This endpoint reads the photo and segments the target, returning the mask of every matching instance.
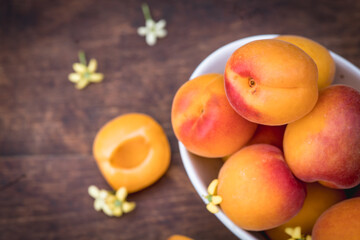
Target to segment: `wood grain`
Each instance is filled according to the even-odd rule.
[[[303,35],[318,41],[360,67],[360,1],[354,1],[246,1],[226,0],[172,1],[148,0],[154,20],[166,19],[169,35],[153,47],[146,46],[144,38],[137,36],[136,29],[145,23],[140,9],[142,1],[90,0],[62,1],[2,0],[0,6],[0,239],[165,239],[172,234],[184,234],[197,239],[237,239],[216,218],[205,210],[205,206],[188,179],[182,164],[176,139],[171,128],[170,119],[171,103],[176,90],[187,80],[197,65],[210,53],[226,43],[251,35],[274,33],[286,33]],[[141,112],[153,116],[163,127],[170,141],[172,150],[172,163],[164,177],[150,188],[130,196],[138,205],[136,210],[120,219],[110,218],[93,210],[92,200],[87,193],[87,187],[92,184],[109,188],[98,170],[91,153],[93,138],[100,127],[112,118],[128,112]],[[100,84],[94,84],[82,91],[77,91],[67,78],[79,50],[84,50],[89,58],[96,58],[99,63],[99,72],[105,73],[105,80]]]

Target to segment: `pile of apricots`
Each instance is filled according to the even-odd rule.
[[[287,227],[300,226],[304,234],[311,234],[313,240],[329,239],[360,239],[360,190],[358,186],[360,182],[360,93],[352,87],[343,85],[331,85],[334,79],[335,63],[327,49],[315,41],[299,36],[284,35],[271,39],[257,40],[244,45],[237,49],[228,60],[223,74],[206,74],[192,79],[181,86],[174,97],[171,116],[173,129],[176,136],[191,153],[208,158],[221,158],[226,159],[218,175],[219,182],[217,192],[222,198],[221,209],[235,224],[244,229],[252,231],[264,231],[273,240],[289,239],[283,230]],[[352,196],[345,195],[345,189],[355,189]]]

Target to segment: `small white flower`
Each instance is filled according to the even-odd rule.
[[[218,179],[214,179],[209,185],[207,191],[208,191],[208,195],[204,197],[209,201],[207,202],[209,202],[206,207],[207,208],[209,212],[216,214],[219,210],[217,206],[218,205],[222,202],[222,197],[218,195],[217,194],[217,187],[219,182]]]
[[[68,76],[69,81],[70,81],[76,84],[76,88],[80,90],[86,87],[88,84],[101,82],[105,76],[101,73],[96,73],[97,66],[97,62],[95,59],[91,59],[88,65],[86,63],[86,58],[84,52],[79,52],[79,55],[80,63],[74,63],[73,66],[74,73],[70,73]]]
[[[136,206],[137,205],[133,202],[128,202],[127,203],[126,198],[128,194],[127,190],[125,187],[121,187],[116,191],[115,195],[114,195],[107,199],[107,204],[110,208],[112,212],[113,215],[118,217],[122,215],[123,213],[127,213],[133,210]]]
[[[88,190],[89,195],[95,199],[94,204],[94,209],[97,211],[103,210],[106,205],[106,199],[108,196],[108,192],[104,190],[100,190],[95,186],[93,185],[89,187]]]
[[[301,228],[302,227],[298,226],[293,228],[289,227],[285,228],[285,233],[292,237],[287,240],[310,240],[312,239],[311,235],[305,235],[301,233]]]
[[[108,216],[121,217],[123,213],[127,213],[133,211],[136,206],[135,202],[126,202],[126,198],[128,194],[127,189],[124,187],[119,188],[115,193],[110,192],[102,189],[102,191],[93,185],[88,188],[89,195],[95,199],[94,203],[94,207],[97,212],[101,210]]]
[[[150,46],[152,46],[156,44],[157,40],[157,38],[162,38],[166,36],[167,32],[165,28],[166,24],[166,21],[162,19],[161,21],[155,22],[151,17],[149,8],[147,4],[143,4],[142,7],[143,12],[145,19],[145,26],[139,27],[137,31],[140,36],[145,36],[146,43]]]

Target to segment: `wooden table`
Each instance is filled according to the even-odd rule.
[[[137,27],[144,25],[140,1],[92,0],[65,1],[1,0],[0,8],[0,239],[165,239],[173,234],[183,234],[196,239],[237,239],[234,235],[206,210],[205,206],[191,184],[182,164],[177,143],[170,122],[171,103],[175,92],[188,78],[197,65],[210,53],[226,43],[251,35],[275,33],[288,33],[306,36],[316,40],[360,67],[360,1],[348,1],[231,1],[166,1],[154,0],[148,1],[154,20],[166,19],[168,35],[152,48],[146,45],[143,37],[137,36]],[[93,200],[87,193],[88,186],[94,184],[102,188],[110,189],[98,170],[91,151],[94,136],[101,126],[114,117],[131,112],[141,112],[151,115],[163,126],[171,144],[172,155],[170,168],[158,182],[145,190],[130,195],[129,199],[137,203],[136,210],[120,218],[110,218],[93,210]],[[96,58],[99,63],[99,72],[105,73],[105,80],[100,84],[94,84],[79,92],[67,79],[79,50],[84,50],[89,58]]]

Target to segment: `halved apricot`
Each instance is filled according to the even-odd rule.
[[[162,128],[154,119],[147,115],[138,113],[130,113],[118,117],[112,120],[103,126],[96,135],[93,146],[93,153],[102,174],[112,188],[117,189],[121,187],[126,187],[129,193],[141,190],[149,186],[158,180],[166,171],[170,163],[170,146],[167,138]]]

